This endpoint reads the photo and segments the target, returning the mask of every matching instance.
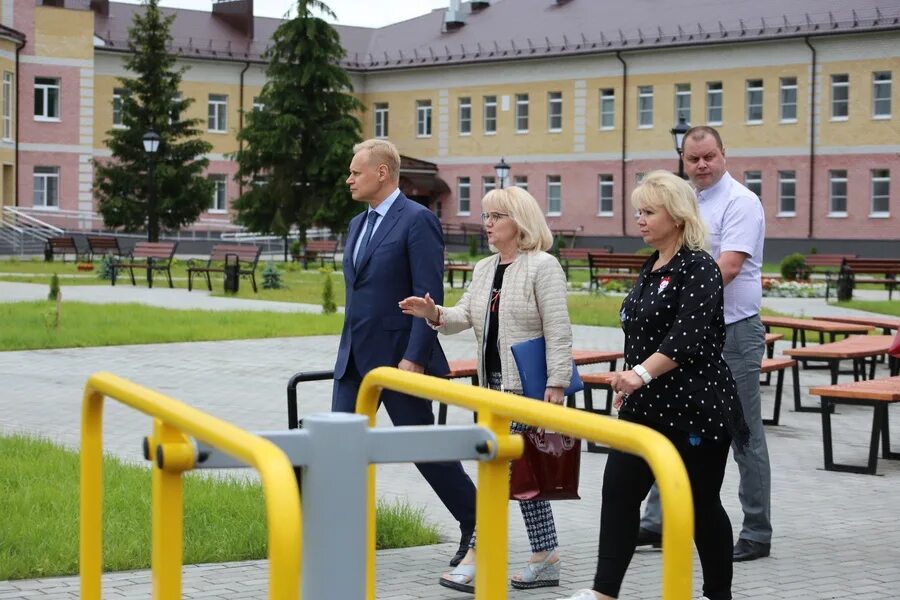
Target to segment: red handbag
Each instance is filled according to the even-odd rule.
[[[900,358],[900,329],[898,329],[889,349],[889,354],[896,358]]]
[[[549,432],[539,428],[520,433],[524,440],[524,451],[522,457],[512,462],[510,480],[510,498],[516,500],[562,500],[579,499],[578,490],[581,449],[580,440],[562,434]]]

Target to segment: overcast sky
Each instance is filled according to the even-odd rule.
[[[337,23],[356,26],[377,27],[404,20],[430,12],[434,8],[449,6],[449,0],[323,0],[337,16]],[[289,10],[293,11],[296,5],[296,0],[254,0],[254,12],[256,16],[274,17],[282,18]],[[183,8],[206,11],[210,11],[214,0],[160,0],[160,6]],[[119,0],[139,5],[140,0]]]

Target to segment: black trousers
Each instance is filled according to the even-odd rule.
[[[461,533],[467,535],[473,533],[475,526],[475,503],[476,487],[459,462],[450,462],[418,463],[414,464],[448,510],[459,523]],[[426,425],[434,425],[434,416],[431,402],[423,399],[392,391],[385,390],[380,397],[380,402],[386,409],[393,424],[397,426]],[[354,412],[358,390],[362,379],[351,354],[344,378],[334,381],[332,405],[332,412]]]
[[[731,439],[715,441],[704,438],[692,438],[697,445],[693,445],[686,432],[639,420],[630,415],[621,415],[622,419],[648,426],[664,435],[672,442],[684,461],[692,489],[695,519],[694,537],[703,573],[703,594],[711,600],[731,600],[733,538],[730,521],[720,501],[720,493]],[[633,556],[640,523],[640,506],[654,481],[654,477],[647,463],[640,457],[613,450],[609,453],[603,481],[601,519],[597,567],[593,590],[612,597],[617,597],[628,566]]]

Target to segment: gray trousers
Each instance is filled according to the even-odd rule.
[[[733,375],[750,433],[750,443],[742,453],[732,452],[740,472],[739,497],[744,515],[740,538],[763,543],[771,543],[772,530],[771,521],[771,483],[770,466],[761,411],[759,372],[764,350],[765,330],[759,317],[755,316],[726,326],[726,339],[723,356]],[[659,533],[662,529],[662,520],[658,489],[653,485],[640,524],[641,528]]]

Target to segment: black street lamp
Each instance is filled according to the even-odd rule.
[[[501,156],[500,162],[494,166],[495,171],[499,184],[499,188],[502,189],[504,188],[504,183],[510,171],[510,167]]]
[[[676,152],[679,157],[678,175],[683,179],[685,178],[683,160],[683,142],[685,134],[691,128],[686,122],[684,117],[679,117],[679,122],[669,131],[672,135]]]
[[[149,157],[148,175],[150,180],[149,184],[148,211],[148,241],[154,242],[158,241],[159,234],[158,230],[157,203],[156,193],[155,170],[156,156],[160,143],[160,137],[155,131],[151,130],[144,134],[142,140],[145,151]],[[149,275],[150,269],[147,270]]]

